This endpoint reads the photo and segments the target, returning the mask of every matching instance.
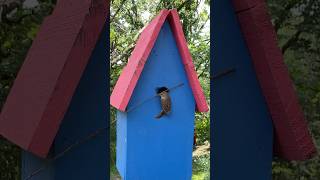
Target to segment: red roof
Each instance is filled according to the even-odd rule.
[[[64,115],[68,108],[69,104],[86,66],[93,50],[99,38],[100,33],[105,25],[109,9],[108,1],[102,0],[88,0],[84,1],[64,0],[59,0],[53,14],[45,19],[35,39],[19,72],[5,104],[2,110],[0,118],[0,134],[24,149],[42,157],[46,156],[54,139]]]
[[[110,104],[116,108],[121,111],[125,111],[134,89],[140,76],[145,64],[159,34],[161,28],[166,20],[170,21],[169,22],[179,50],[185,69],[196,103],[196,107],[197,111],[202,112],[208,111],[208,106],[197,76],[192,60],[182,28],[177,11],[175,10],[162,10],[159,15],[152,20],[144,29],[141,34],[131,55],[126,66],[120,76],[115,86],[110,99]]]
[[[270,19],[264,0],[233,0],[234,7],[237,12],[237,16],[247,45],[250,53],[257,76],[259,82],[273,121],[275,132],[275,141],[274,145],[275,155],[288,160],[304,160],[310,158],[315,155],[317,151],[313,142],[302,110],[300,106],[295,92],[294,87],[283,59],[281,51],[277,45],[277,36]]]

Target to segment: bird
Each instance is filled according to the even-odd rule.
[[[164,115],[166,115],[170,113],[171,111],[171,99],[169,95],[169,92],[167,91],[163,91],[158,94],[160,97],[161,101],[161,105],[162,109],[161,111],[155,118],[159,119],[160,118]]]

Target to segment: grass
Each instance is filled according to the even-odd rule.
[[[208,154],[200,156],[194,157],[193,158],[193,173],[192,180],[209,180],[210,178],[210,155]]]
[[[193,180],[209,180],[209,176],[208,176],[207,172],[200,172],[196,174],[193,174],[192,179]]]
[[[209,180],[210,178],[210,154],[204,154],[206,155],[202,155],[193,157],[193,171],[192,180]],[[116,169],[113,165],[111,168],[111,180],[120,180],[120,178]]]

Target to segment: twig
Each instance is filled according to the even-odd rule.
[[[178,13],[186,4],[187,3],[191,2],[191,0],[185,0],[177,9]]]
[[[283,45],[281,49],[283,55],[284,53],[285,55],[285,53],[289,47],[293,45],[292,44],[296,43],[299,39],[302,32],[303,31],[300,30],[296,31],[296,33]]]

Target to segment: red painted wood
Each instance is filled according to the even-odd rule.
[[[240,24],[244,37],[248,47],[257,76],[259,82],[273,121],[275,131],[274,154],[280,157],[289,160],[304,160],[313,157],[316,153],[316,149],[313,142],[302,110],[300,106],[295,92],[293,83],[291,80],[280,49],[277,45],[277,40],[276,35],[268,14],[266,4],[260,0],[256,0],[255,5],[248,9],[237,13],[238,20]],[[245,1],[241,0],[232,0],[236,9],[241,9],[241,2],[252,2],[255,0],[249,0]]]
[[[187,76],[194,96],[196,101],[196,107],[198,111],[203,112],[208,111],[208,107],[193,64],[190,52],[189,52],[185,38],[182,29],[178,15],[177,10],[162,10],[158,16],[156,17],[144,28],[128,61],[128,63],[123,70],[115,86],[110,98],[110,104],[119,110],[125,111],[134,89],[136,85],[145,63],[151,51],[159,33],[161,28],[167,18],[169,21],[175,38],[185,67]]]
[[[264,2],[266,0],[233,0],[233,6],[236,12],[248,10],[248,9],[253,8],[257,5],[259,5],[259,4]]]
[[[124,68],[115,86],[110,98],[110,104],[121,111],[125,111],[126,107],[128,103],[142,71],[145,63],[153,47],[156,40],[157,36],[160,31],[161,27],[165,20],[169,12],[166,10],[162,10],[158,16],[154,18],[154,20],[146,26],[142,32],[130,57],[129,58],[128,63]]]
[[[45,19],[37,35],[19,72],[5,104],[2,110],[0,118],[0,133],[9,140],[18,145],[24,149],[42,157],[46,156],[62,121],[64,114],[67,110],[72,97],[80,79],[105,23],[109,9],[107,1],[101,0],[90,0],[80,1],[76,3],[70,0],[60,0],[57,5],[52,15]]]
[[[198,112],[204,112],[208,111],[208,108],[205,97],[197,76],[190,52],[187,45],[187,41],[186,41],[180,21],[178,13],[175,9],[170,11],[169,21],[175,38],[182,58],[183,63],[185,67],[186,73],[188,77],[191,88],[196,102],[196,107]]]

